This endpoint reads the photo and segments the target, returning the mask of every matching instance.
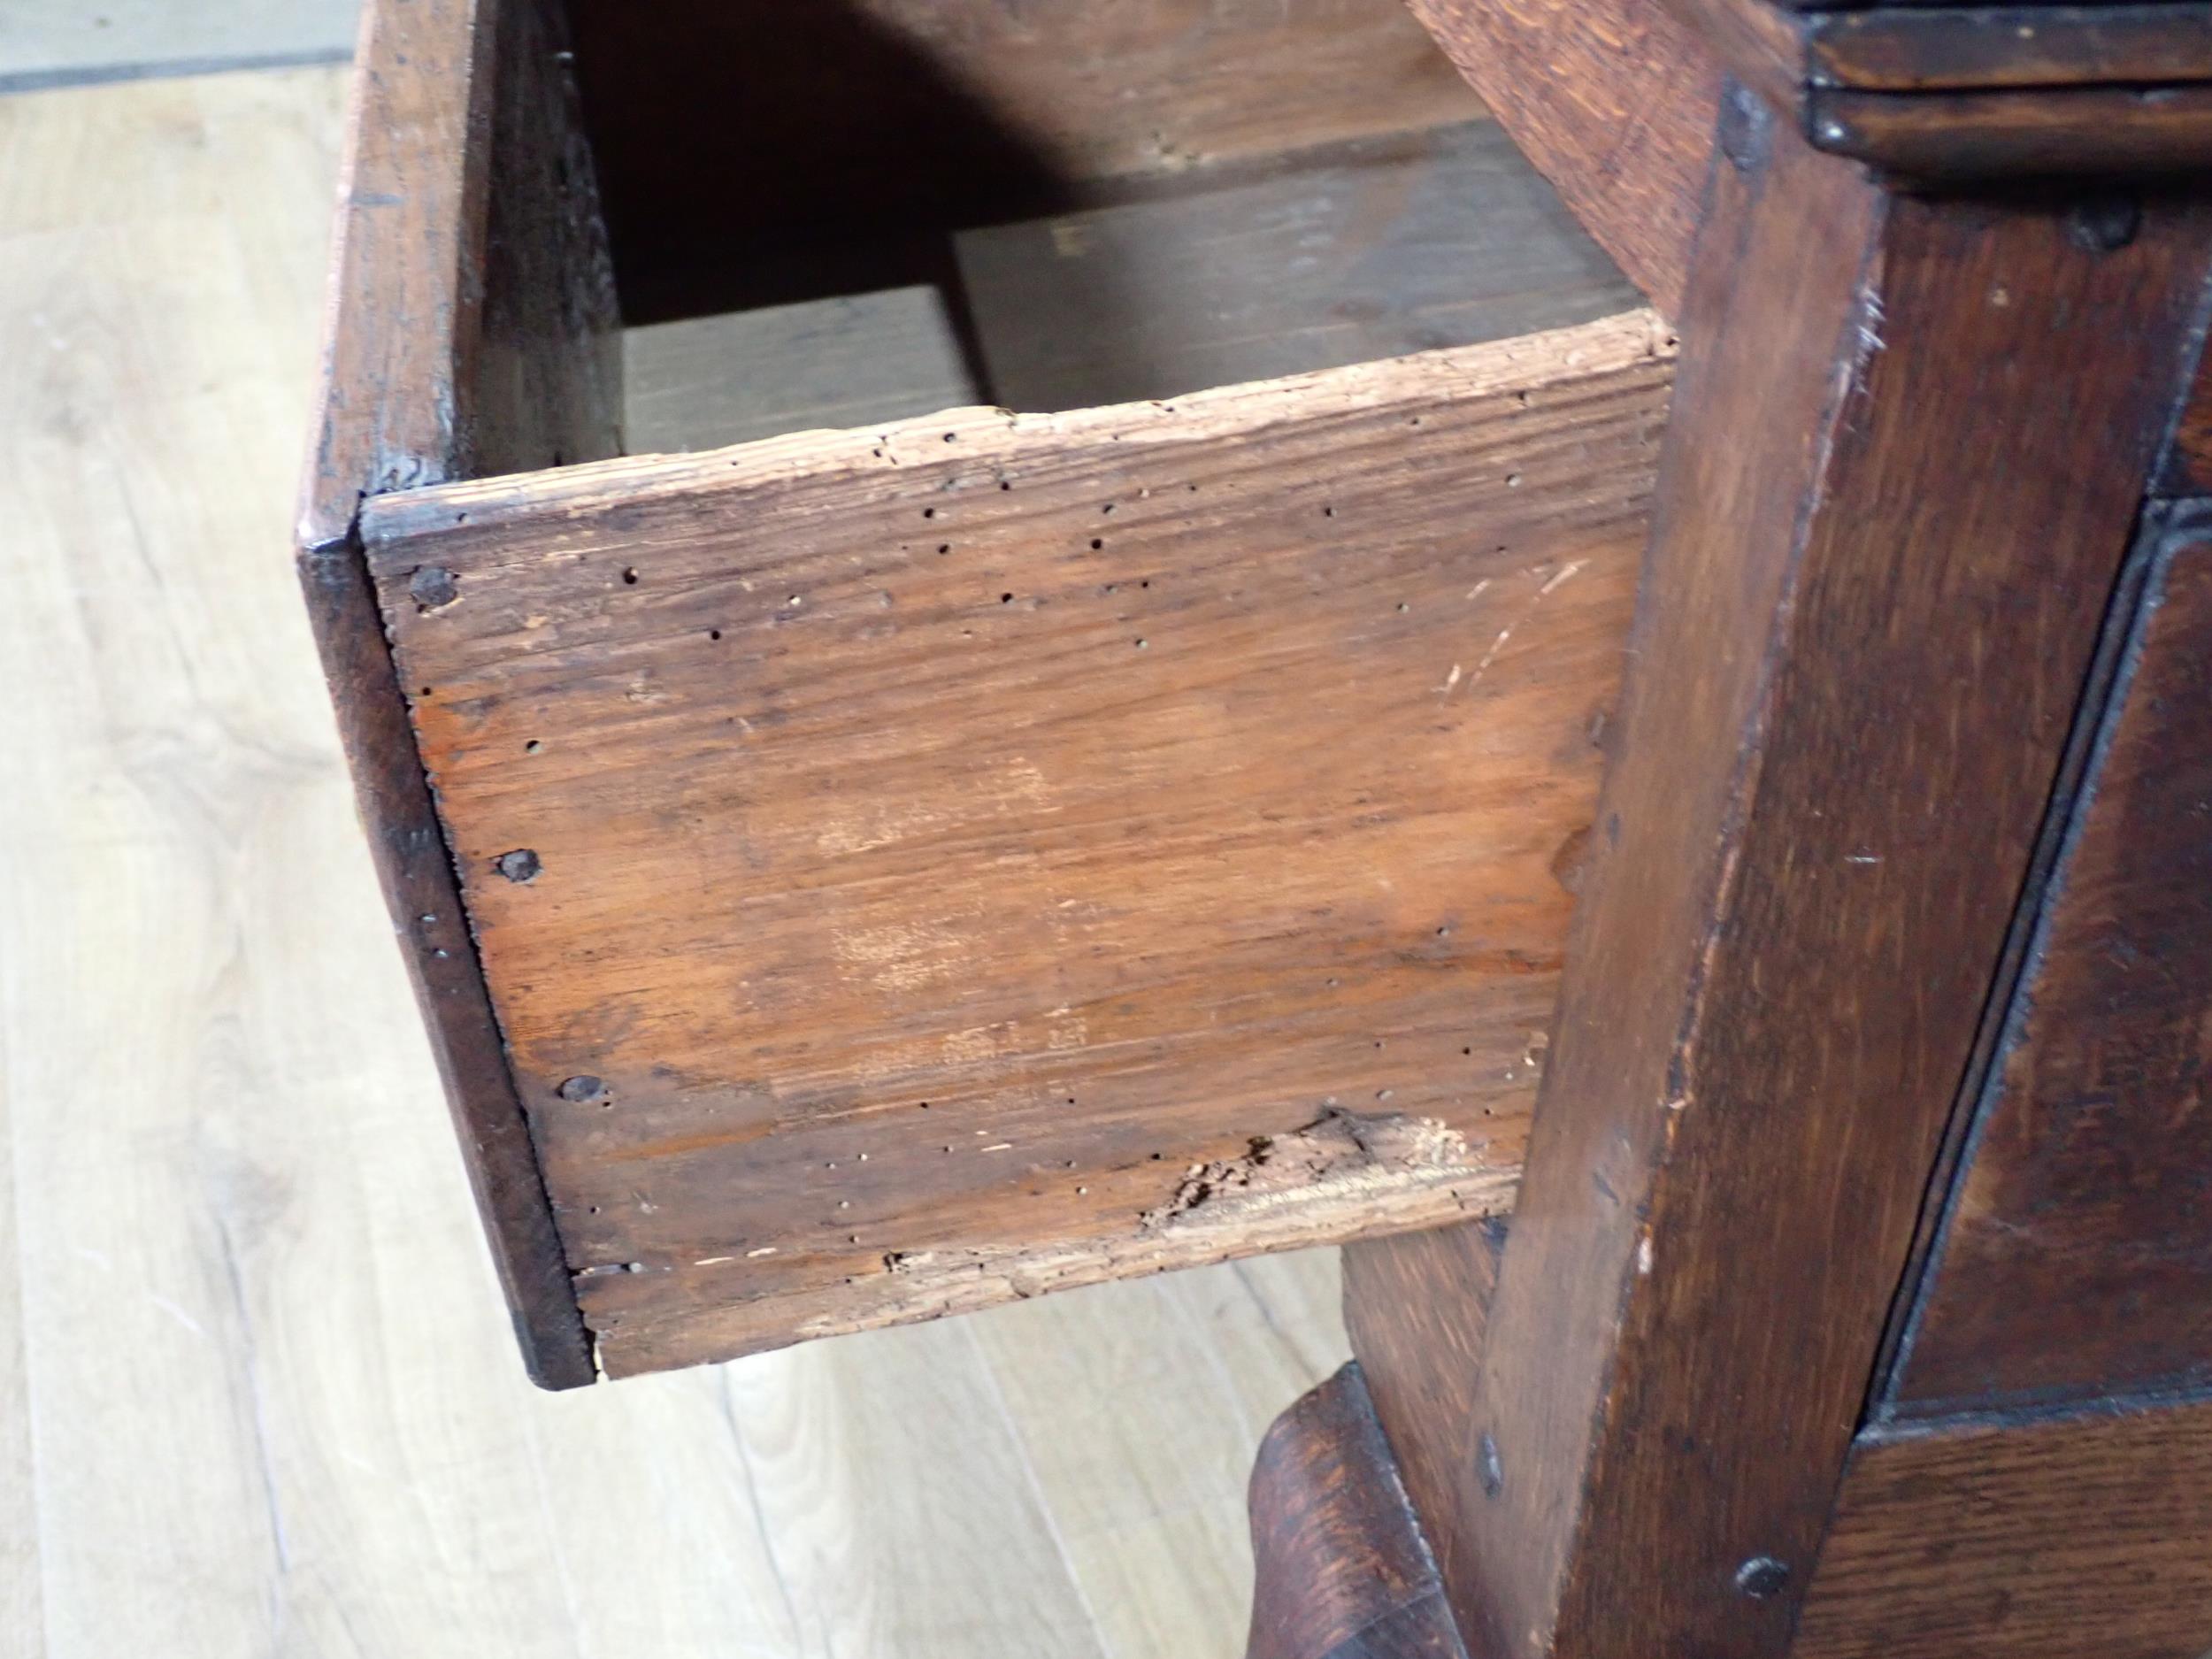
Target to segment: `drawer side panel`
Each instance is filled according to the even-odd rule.
[[[991,411],[385,497],[364,518],[373,568],[584,1310],[610,1375],[655,1369],[1165,1267],[1428,1225],[1510,1206],[1626,632],[1671,363],[1655,318],[1639,312],[1581,328],[1147,404],[1033,418]]]

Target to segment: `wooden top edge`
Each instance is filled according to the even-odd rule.
[[[449,529],[465,519],[473,526],[562,514],[618,498],[629,502],[709,489],[740,488],[826,468],[894,465],[959,444],[962,455],[996,454],[1098,437],[1161,442],[1263,426],[1290,416],[1479,396],[1590,378],[1673,357],[1676,348],[1671,327],[1655,311],[1640,309],[1574,326],[1197,392],[1173,399],[1027,415],[992,407],[967,407],[871,427],[806,431],[695,454],[638,456],[541,472],[397,491],[364,503],[361,531],[368,545]]]
[[[319,313],[316,380],[306,449],[301,459],[294,533],[296,549],[303,555],[327,552],[344,543],[352,534],[361,491],[339,478],[336,460],[339,390],[336,373],[341,332],[345,324],[350,208],[361,165],[361,117],[366,66],[372,62],[378,7],[372,0],[362,8],[355,32],[354,66],[349,88],[329,237],[329,252]]]
[[[1794,9],[1777,0],[1661,0],[1725,66],[1820,150],[1867,164],[1900,180],[1978,184],[2015,178],[2164,173],[2201,166],[2212,151],[2204,110],[2212,94],[2212,4],[2200,0],[2108,6],[2037,5]]]
[[[2164,4],[1885,9],[1798,13],[1792,23],[1803,31],[1804,70],[1812,86],[1890,91],[1990,89],[2102,84],[2169,84],[2212,79],[2212,4],[2204,0],[2170,0]]]
[[[1975,188],[2025,179],[2187,177],[2201,171],[2212,156],[2212,81],[2160,88],[2098,85],[1904,93],[1816,88],[1806,109],[1806,131],[1812,146],[1910,184]]]
[[[1941,0],[1762,0],[1780,11],[1802,14],[1870,15],[1878,13],[1901,14],[1916,12],[1955,12],[1998,9],[2038,13],[2120,12],[2157,4],[2157,0],[2118,0],[2108,5],[2099,0],[2015,0],[2002,8],[1974,7],[1947,4]]]

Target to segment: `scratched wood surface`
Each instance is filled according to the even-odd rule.
[[[1640,311],[1575,329],[1155,403],[1030,418],[994,411],[377,498],[363,529],[571,1264],[607,1371],[619,1375],[1134,1272],[1496,1212],[1509,1198],[1598,770],[1597,733],[1616,687],[1671,359],[1656,319]]]
[[[423,1659],[824,1659],[845,1654],[940,1659],[1234,1659],[1249,1611],[1243,1479],[1266,1422],[1345,1358],[1329,1255],[1273,1257],[571,1396],[543,1396],[522,1379],[426,1045],[362,841],[285,546],[315,357],[343,75],[319,69],[0,98],[0,564],[10,589],[0,636],[27,710],[3,742],[16,807],[0,820],[0,1651],[15,1659],[353,1653]]]

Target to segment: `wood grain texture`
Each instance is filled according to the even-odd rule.
[[[1050,410],[1160,396],[1582,324],[1635,307],[1639,297],[1492,121],[1471,122],[1253,181],[959,233],[953,244],[993,401],[1024,410]]]
[[[1797,13],[1766,0],[1663,0],[1710,55],[1819,149],[1917,182],[1957,184],[2017,178],[2184,173],[2200,167],[2212,150],[2212,11],[2192,4],[2010,9],[1909,8]]]
[[[870,241],[1047,213],[1080,204],[1098,180],[1132,174],[1190,173],[1284,152],[1476,119],[1482,109],[1394,0],[1158,0],[1102,8],[1079,0],[866,0],[795,7],[779,0],[684,0],[641,12],[627,0],[576,0],[580,66],[632,320],[659,320],[686,268],[772,255],[800,235],[849,242],[857,226]]]
[[[2159,470],[2156,488],[2161,495],[2173,498],[2212,495],[2212,352],[2200,357],[2195,375],[2177,410],[2174,423]]]
[[[956,411],[933,421],[380,498],[366,511],[371,554],[568,1248],[608,1371],[618,1374],[1134,1271],[1488,1212],[1506,1204],[1597,765],[1591,737],[1617,684],[1630,575],[1671,369],[1657,319],[1640,312],[1584,328],[1147,405],[1043,418]]]
[[[1465,1659],[1435,1567],[1381,1432],[1356,1363],[1348,1367],[1288,1409],[1263,1440],[1253,1473],[1250,1501],[1257,1579],[1248,1659]]]
[[[513,470],[618,454],[619,342],[590,157],[576,121],[575,96],[553,0],[371,0],[364,8],[333,257],[323,381],[300,511],[299,545],[315,550],[342,543],[364,495],[501,470]]]
[[[2207,1108],[2212,979],[2203,945],[2212,930],[2212,545],[2198,516],[2146,533],[2151,566],[2104,726],[2047,891],[2009,1031],[1886,1406],[1905,1416],[2097,1399],[2107,1394],[2200,1387],[2212,1380],[2212,1120]]]
[[[1779,110],[1802,117],[1809,97],[1839,89],[1870,92],[1978,92],[2099,86],[2169,86],[2212,79],[2212,8],[2196,0],[2102,6],[1884,6],[1861,11],[1819,9],[1796,12],[1771,0],[1663,0],[1735,74],[1769,96]]]
[[[327,547],[343,541],[364,495],[462,476],[462,361],[480,319],[481,290],[463,277],[481,257],[491,80],[477,53],[491,41],[491,0],[376,0],[363,8],[346,156],[342,165],[323,378],[296,534],[303,548]]]
[[[12,522],[0,552],[13,601],[0,626],[7,656],[50,701],[10,756],[28,806],[0,826],[0,927],[11,942],[0,983],[0,1093],[9,1097],[31,1470],[0,1494],[0,1553],[35,1555],[40,1617],[8,1626],[0,1648],[54,1659],[153,1652],[195,1659],[295,1647],[438,1655],[573,1652],[517,1408],[536,1399],[516,1367],[417,1018],[392,952],[284,548],[313,367],[344,77],[321,70],[134,85],[0,100],[0,358],[23,371],[0,378],[0,487]]]
[[[1701,49],[1738,83],[1759,94],[1781,118],[1802,127],[1808,75],[1804,63],[1810,22],[1763,0],[1658,0],[1691,34]]]
[[[557,25],[537,0],[479,6],[453,0],[380,0],[365,12],[341,199],[319,428],[305,487],[298,566],[396,933],[414,976],[528,1370],[548,1387],[592,1381],[590,1358],[542,1187],[351,526],[360,499],[377,491],[465,475],[477,467],[529,467],[611,454],[618,449],[619,346],[608,262]]]
[[[282,557],[311,388],[347,75],[319,69],[146,82],[0,98],[0,567],[9,585],[0,647],[41,705],[10,740],[18,803],[0,828],[0,1643],[10,1659],[229,1659],[280,1653],[462,1659],[1237,1659],[1250,1612],[1245,1478],[1266,1422],[1348,1357],[1332,1309],[1334,1252],[1269,1257],[612,1387],[540,1394],[520,1373],[408,981],[394,949],[296,589]],[[1113,1420],[1054,1402],[1068,1374],[1110,1379]],[[1133,1517],[1137,1499],[1175,1524],[1169,1563]],[[1205,1455],[1156,1458],[1102,1478],[1146,1443]]]
[[[1306,1251],[1036,1299],[927,1329],[966,1330],[1000,1383],[1008,1417],[1053,1512],[1053,1535],[1110,1654],[1240,1655],[1245,1631],[1224,1623],[1225,1606],[1248,1617],[1252,1591],[1250,1540],[1243,1498],[1256,1447],[1279,1409],[1348,1355],[1335,1302],[1335,1251]],[[1160,1399],[1163,1364],[1177,1369],[1172,1410],[1131,1413],[1129,1402]]]
[[[626,437],[634,454],[696,450],[808,430],[916,417],[941,409],[986,401],[965,365],[950,312],[940,290],[919,286],[644,325],[625,335]]]
[[[1345,1321],[1381,1426],[1446,1584],[1471,1571],[1462,1554],[1465,1534],[1456,1498],[1471,1470],[1478,1480],[1495,1474],[1494,1447],[1482,1444],[1473,1413],[1486,1319],[1507,1237],[1507,1223],[1494,1218],[1484,1223],[1434,1229],[1368,1242],[1344,1254],[1342,1278]]]
[[[2212,78],[2212,8],[2199,1],[2083,6],[1890,7],[1817,13],[1802,19],[1809,78],[1818,84],[1869,89],[1907,90],[2106,83],[2169,83]],[[1770,5],[1770,0],[1730,0],[1731,4]]]
[[[2212,1649],[2212,1406],[2194,1404],[2128,1405],[2010,1425],[1962,1425],[1921,1432],[1869,1432],[1855,1447],[1836,1519],[1804,1612],[1793,1659],[1858,1659],[1875,1653],[1897,1659],[2193,1659]]]
[[[534,1381],[546,1387],[578,1386],[595,1380],[590,1351],[545,1189],[488,995],[445,842],[386,646],[378,603],[357,552],[349,547],[302,558],[299,566],[307,611],[319,648],[366,837],[452,1111],[455,1127],[526,1367]]]
[[[1863,1398],[1878,1343],[2163,421],[2207,256],[2203,225],[2169,209],[2124,249],[2090,252],[2062,211],[1892,197],[1739,104],[1685,319],[1686,346],[1624,705],[1513,1230],[1484,1325],[1472,1421],[1436,1423],[1459,1447],[1493,1437],[1492,1478],[1464,1463],[1455,1496],[1466,1570],[1449,1582],[1470,1649],[1489,1655],[1780,1654]],[[1461,1276],[1432,1286],[1425,1307],[1477,1306]],[[2081,430],[2104,434],[2097,469],[2074,465]]]
[[[1035,412],[1160,396],[1579,324],[1634,307],[1637,296],[1491,121],[1329,150],[1233,183],[1210,169],[1177,188],[1037,219],[957,231],[949,239],[957,304],[939,287],[921,285],[636,326],[625,339],[632,451],[692,450],[810,429],[903,419],[949,407],[989,402]]]
[[[1816,88],[1808,101],[1804,126],[1818,148],[1915,180],[1967,184],[2013,177],[2185,175],[2201,169],[2212,151],[2212,83],[2146,88],[2093,86],[1912,94]]]
[[[1721,81],[1719,67],[1694,33],[1655,0],[1411,0],[1411,9],[1577,218],[1658,310],[1672,318],[1680,307],[1708,169]]]
[[[481,260],[482,340],[460,368],[465,476],[479,476],[599,459],[622,454],[622,341],[607,234],[599,203],[595,160],[582,126],[565,0],[497,0],[489,136],[482,141],[488,197]]]

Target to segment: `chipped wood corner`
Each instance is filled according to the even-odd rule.
[[[1288,1133],[1253,1138],[1245,1155],[1186,1166],[1159,1204],[1137,1213],[1120,1236],[1008,1245],[917,1248],[885,1253],[879,1271],[799,1296],[733,1302],[678,1322],[587,1311],[603,1376],[616,1379],[682,1365],[725,1360],[811,1340],[934,1320],[1071,1289],[1290,1249],[1376,1239],[1509,1214],[1518,1186],[1518,1164],[1489,1158],[1459,1132],[1434,1119],[1329,1108],[1306,1127]]]
[[[1312,1125],[1286,1135],[1255,1137],[1246,1156],[1191,1165],[1169,1202],[1140,1217],[1139,1233],[1153,1235],[1197,1221],[1229,1228],[1254,1225],[1273,1210],[1305,1210],[1324,1192],[1333,1203],[1359,1202],[1363,1194],[1401,1192],[1407,1176],[1449,1187],[1473,1167],[1465,1135],[1438,1120],[1392,1115],[1363,1116],[1332,1105]]]

